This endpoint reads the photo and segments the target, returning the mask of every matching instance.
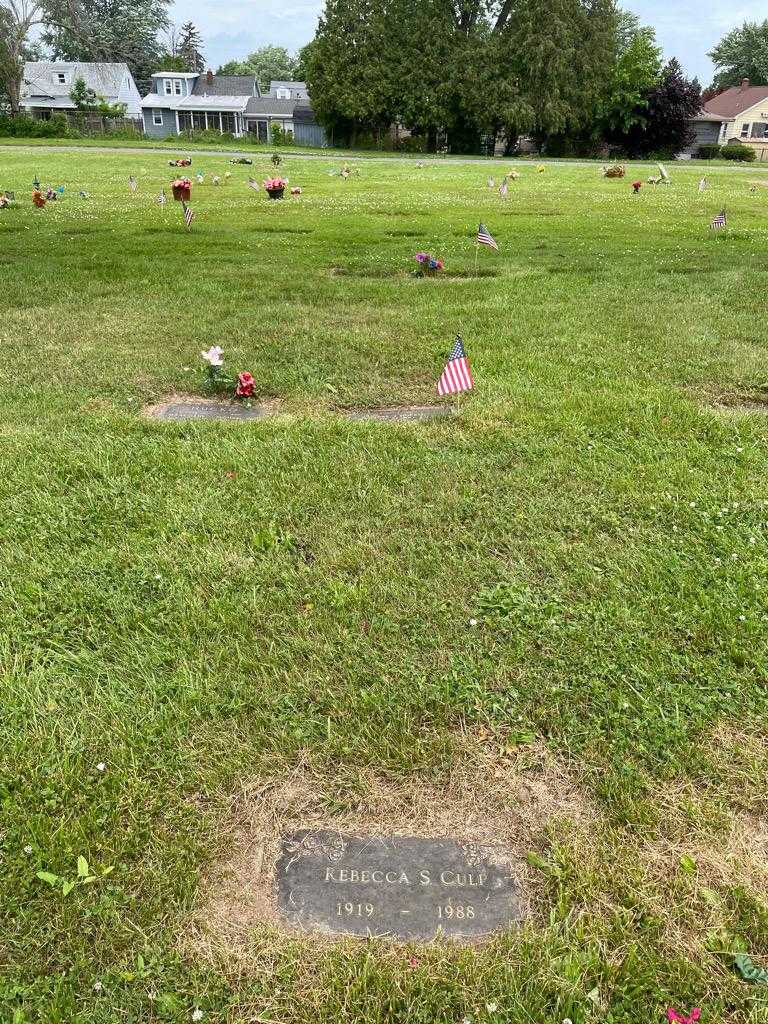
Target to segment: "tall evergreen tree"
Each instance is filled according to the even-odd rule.
[[[189,21],[181,26],[179,39],[176,50],[176,54],[184,63],[187,71],[201,73],[205,68],[205,60],[202,52],[203,44],[202,37],[193,22]]]

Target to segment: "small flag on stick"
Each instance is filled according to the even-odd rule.
[[[506,198],[508,194],[508,181],[506,177],[502,181],[499,189],[499,193],[502,198]]]
[[[260,191],[261,187],[257,181],[251,177],[249,177],[248,182],[249,187],[250,187],[256,191]]]
[[[191,207],[187,206],[186,202],[182,201],[184,220],[187,230],[191,230],[192,222],[194,217],[194,213]]]
[[[727,220],[726,211],[724,208],[713,220],[710,225],[711,230],[718,230],[727,227]]]
[[[706,177],[703,177],[699,183],[698,190],[700,193],[705,191],[708,187],[708,182]]]
[[[457,335],[447,363],[437,385],[437,393],[441,396],[457,394],[474,388],[474,383],[461,336]]]
[[[166,199],[166,195],[165,190],[161,190],[161,191],[157,198],[157,202],[161,207],[165,205],[167,200]]]
[[[137,179],[132,175],[128,179],[129,188],[132,193],[136,193],[138,185]]]
[[[477,236],[477,245],[486,245],[496,251],[498,251],[498,245],[489,232],[485,225],[481,223],[479,226]]]

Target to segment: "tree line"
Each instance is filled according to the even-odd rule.
[[[616,6],[615,0],[422,0],[417,6],[409,0],[327,0],[315,37],[303,53],[310,95],[318,119],[339,138],[353,144],[400,124],[434,150],[441,138],[453,152],[475,152],[503,137],[511,150],[520,136],[530,136],[551,152],[591,153],[606,144],[631,156],[676,151],[685,146],[690,130],[687,120],[701,108],[699,82],[687,80],[677,60],[664,63],[652,29]]]

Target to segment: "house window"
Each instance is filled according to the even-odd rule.
[[[278,88],[276,92],[276,98],[283,99],[290,99],[290,90],[285,88]]]
[[[750,125],[746,123],[742,124],[741,133],[741,138],[749,138],[749,133]]]
[[[173,94],[173,88],[171,80],[164,80],[164,89],[165,95],[169,95],[169,96]]]
[[[57,73],[58,84],[67,84],[67,77],[66,73]]]
[[[163,115],[162,110],[158,109],[153,109],[152,113],[153,117],[153,124],[156,126],[163,126]]]
[[[765,139],[768,135],[768,124],[759,122],[752,125],[751,137],[755,139]]]
[[[182,80],[174,80],[173,83],[174,94],[178,96],[182,95]]]

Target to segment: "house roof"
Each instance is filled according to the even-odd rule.
[[[308,94],[306,82],[298,81],[293,81],[271,80],[268,95],[275,96],[278,89],[286,89],[290,91],[290,97],[295,100],[308,99]]]
[[[711,113],[705,109],[702,109],[699,114],[690,119],[695,122],[708,122],[721,124],[730,118],[720,115]]]
[[[262,115],[265,116],[275,116],[292,117],[296,106],[296,101],[292,99],[278,99],[271,96],[265,96],[263,97],[253,97],[249,99],[246,109],[246,115],[249,117]]]
[[[194,96],[259,96],[258,81],[256,75],[236,75],[230,76],[212,75],[209,82],[207,74],[200,74],[192,90]]]
[[[732,87],[705,103],[704,108],[708,114],[721,115],[725,119],[730,119],[736,117],[744,111],[757,104],[768,99],[768,86],[751,86],[747,80],[740,86]]]
[[[126,75],[131,74],[126,63],[101,63],[57,62],[39,61],[24,64],[22,98],[41,98],[51,100],[69,98],[69,94],[76,80],[81,77],[87,86],[108,100],[117,98]],[[57,76],[61,73],[67,74],[67,83],[60,83]]]
[[[146,109],[155,109],[201,111],[229,111],[244,112],[249,101],[252,97],[246,95],[234,96],[229,95],[211,96],[202,96],[193,94],[185,97],[173,96],[167,96],[152,92],[141,99],[141,108]]]

